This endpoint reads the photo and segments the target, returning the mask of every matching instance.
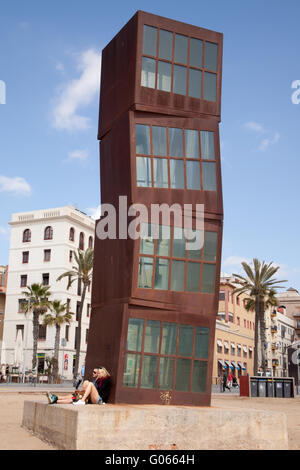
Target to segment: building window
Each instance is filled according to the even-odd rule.
[[[25,299],[18,299],[18,313],[24,313],[26,309],[27,304],[27,300]]]
[[[91,250],[93,247],[93,237],[91,236],[90,235],[88,243],[88,246]]]
[[[46,336],[47,326],[42,324],[40,324],[39,327],[38,340],[46,341],[44,340],[46,340]]]
[[[20,283],[20,287],[26,287],[27,285],[27,275],[21,275]]]
[[[239,305],[240,305],[240,299],[238,295],[236,298],[236,304]]]
[[[69,298],[67,298],[67,302],[66,311],[68,314],[70,311],[71,303],[71,299]]]
[[[75,231],[73,227],[71,227],[70,230],[69,235],[69,239],[70,241],[74,241],[75,235]]]
[[[49,226],[45,228],[44,235],[44,240],[52,240],[53,238],[53,230],[51,226]]]
[[[218,46],[217,44],[145,25],[144,24],[143,35],[143,48],[141,86],[191,97],[215,102],[217,89],[217,68]]]
[[[183,229],[166,226],[158,225],[158,238],[156,241],[152,236],[151,228],[154,231],[154,225],[148,224],[142,224],[142,232],[140,242],[139,271],[138,274],[138,288],[161,290],[167,290],[179,292],[199,292],[209,294],[214,293],[215,277],[215,270],[217,243],[217,232],[205,231],[203,249],[195,250],[186,250],[186,241]],[[198,237],[202,240],[203,234],[195,231]]]
[[[83,251],[84,249],[84,234],[85,233],[81,232],[79,238],[79,249]]]
[[[225,299],[225,292],[223,291],[222,290],[219,294],[219,301],[224,301]]]
[[[91,317],[90,316],[90,313],[91,305],[89,304],[87,304],[87,318]]]
[[[77,301],[76,308],[76,321],[79,321],[79,314],[80,306],[81,302]]]
[[[237,325],[240,326],[240,317],[237,317]]]
[[[135,318],[129,318],[123,381],[123,387],[165,390],[188,391],[202,393],[206,393],[206,384],[209,332],[209,328],[190,325]]]
[[[18,332],[21,331],[22,337],[23,340],[24,338],[24,325],[16,325],[16,338],[17,340]]]
[[[29,261],[29,251],[24,251],[26,252],[22,252],[22,263],[28,263]]]
[[[68,325],[66,325],[65,330],[65,338],[68,343],[69,340],[69,332],[70,326]]]
[[[49,273],[44,273],[46,274],[42,274],[42,283],[44,286],[48,286],[49,284]]]
[[[229,322],[234,323],[234,317],[233,313],[229,312],[228,314],[228,318]]]
[[[241,345],[238,344],[237,347],[237,356],[240,357],[241,357]]]
[[[69,262],[72,262],[73,260],[73,252],[71,249],[69,252]]]
[[[51,249],[46,249],[48,250],[44,250],[44,262],[49,262],[51,259]]]
[[[226,313],[224,312],[218,312],[217,317],[218,320],[222,320],[225,321],[226,317]]]
[[[248,353],[249,359],[252,359],[252,349],[249,347]]]
[[[24,230],[23,235],[23,239],[22,237],[23,242],[30,242],[31,240],[31,231],[29,229],[25,229],[27,230]]]
[[[88,339],[89,329],[86,329],[86,333],[85,342],[88,343]]]
[[[231,343],[231,355],[235,355],[235,350],[236,348],[234,343]]]
[[[81,279],[78,279],[77,286],[77,295],[80,296],[82,292],[82,283]]]
[[[243,357],[246,358],[247,358],[247,348],[244,344],[243,349]]]
[[[205,130],[200,131],[196,130],[158,126],[142,124],[136,124],[136,163],[137,187],[144,187],[178,189],[210,191],[216,191],[216,170],[215,155],[214,132]]]

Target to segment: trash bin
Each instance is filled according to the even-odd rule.
[[[283,397],[283,382],[281,381],[275,381],[275,396],[281,398],[279,397]]]
[[[284,381],[284,388],[283,386],[284,396],[286,398],[291,398],[292,394],[292,385],[291,381]]]
[[[258,382],[258,396],[261,397],[266,397],[266,379],[259,379]]]
[[[267,380],[267,396],[270,397],[274,397],[274,384],[273,380]]]
[[[257,397],[258,395],[258,381],[254,379],[251,378],[250,381],[250,393],[251,397]]]

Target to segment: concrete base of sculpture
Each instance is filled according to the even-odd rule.
[[[76,407],[72,405],[49,405],[45,403],[32,401],[24,401],[23,426],[42,439],[51,443],[58,449],[97,450],[153,450],[244,449],[288,449],[288,439],[286,417],[285,413],[253,410],[241,410],[195,407],[159,405],[89,405]]]

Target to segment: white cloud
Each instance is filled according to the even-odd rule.
[[[100,54],[93,49],[88,49],[78,56],[77,70],[81,73],[80,77],[70,81],[63,86],[56,100],[53,112],[53,125],[56,129],[65,130],[84,130],[90,128],[90,119],[78,113],[78,110],[87,106],[91,103],[98,93],[100,85]]]
[[[0,176],[0,192],[8,192],[16,194],[25,195],[30,195],[31,193],[31,188],[29,184],[23,177],[8,177],[1,175]]]
[[[71,152],[69,152],[67,161],[68,159],[69,160],[85,161],[88,157],[88,151],[84,149],[78,149]]]
[[[94,208],[87,208],[86,211],[89,216],[95,220],[99,219],[101,214],[101,207],[100,205]]]
[[[272,139],[267,138],[262,140],[262,141],[258,149],[258,150],[263,151],[265,151],[269,146],[274,144],[278,142],[280,137],[280,134],[277,132],[274,136],[274,138]]]
[[[234,267],[238,266],[241,267],[241,263],[244,262],[249,263],[252,261],[244,257],[236,256],[230,256],[225,259],[223,263],[222,262],[223,267]]]
[[[252,130],[259,133],[264,133],[265,131],[264,127],[260,124],[256,122],[252,121],[249,121],[244,124],[244,127],[250,130]]]

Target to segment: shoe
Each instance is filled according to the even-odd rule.
[[[49,404],[53,404],[57,402],[58,398],[55,394],[48,392],[47,391],[46,395],[48,399]]]
[[[76,401],[78,402],[73,402],[73,405],[78,406],[87,404],[84,402],[86,401],[81,400]]]

